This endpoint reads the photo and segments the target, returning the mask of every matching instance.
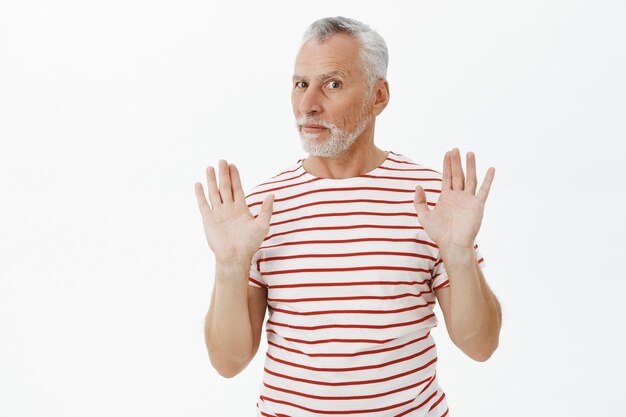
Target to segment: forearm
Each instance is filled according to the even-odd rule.
[[[237,374],[246,366],[250,359],[253,345],[253,338],[247,299],[249,262],[235,262],[226,264],[217,262],[216,267],[215,282],[209,310],[205,323],[205,340],[211,362],[216,370],[224,377],[231,377]]]
[[[488,287],[480,268],[475,258],[475,253],[473,248],[467,249],[444,249],[442,255],[450,283],[450,334],[456,345],[468,355],[478,360],[488,358],[498,346],[499,335],[501,324],[501,314],[499,305],[495,296]]]

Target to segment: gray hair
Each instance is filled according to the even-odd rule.
[[[318,19],[309,26],[302,37],[300,48],[311,39],[314,39],[321,43],[336,33],[345,33],[353,37],[359,41],[361,47],[360,52],[361,65],[366,81],[369,90],[371,90],[378,79],[386,79],[387,68],[389,58],[386,43],[381,36],[367,25],[359,21],[354,19],[337,16]]]

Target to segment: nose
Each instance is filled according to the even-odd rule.
[[[321,99],[321,93],[312,88],[307,88],[301,97],[299,105],[299,109],[302,114],[316,114],[322,112]]]

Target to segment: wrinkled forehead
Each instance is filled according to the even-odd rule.
[[[320,43],[316,40],[311,40],[304,44],[299,51],[296,57],[294,67],[294,76],[310,78],[314,77],[318,77],[323,74],[335,73],[347,77],[355,77],[360,71],[360,46],[357,40],[348,35],[342,34],[336,34]]]

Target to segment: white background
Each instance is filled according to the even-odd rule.
[[[204,346],[203,325],[213,285],[214,261],[205,239],[193,189],[194,181],[206,183],[205,168],[223,158],[238,165],[246,190],[304,157],[290,107],[291,76],[298,43],[307,25],[319,17],[341,15],[359,19],[376,29],[388,41],[391,103],[377,119],[375,144],[439,170],[446,149],[476,152],[480,183],[489,165],[497,169],[477,242],[487,262],[486,279],[502,303],[504,319],[499,350],[486,363],[473,362],[449,341],[439,309],[440,325],[434,332],[439,351],[439,376],[454,417],[616,415],[623,406],[624,342],[624,254],[623,143],[626,138],[626,4],[622,1],[503,1],[335,2],[237,2],[118,0],[103,2],[2,0],[0,12],[0,416],[219,416],[253,416],[261,380],[266,338],[250,366],[233,379],[222,379],[211,366]]]

